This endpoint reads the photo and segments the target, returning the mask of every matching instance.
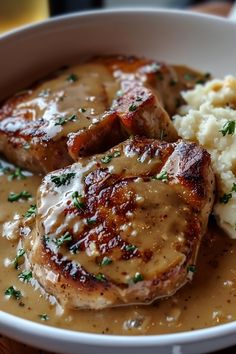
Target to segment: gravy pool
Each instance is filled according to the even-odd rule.
[[[14,216],[22,216],[36,200],[36,192],[41,180],[39,176],[30,175],[23,179],[9,181],[9,175],[5,174],[0,176],[0,310],[34,321],[57,327],[86,332],[129,335],[136,335],[170,333],[197,329],[216,325],[236,320],[236,241],[230,239],[211,221],[208,231],[203,240],[198,259],[196,270],[192,282],[186,285],[171,298],[159,301],[149,306],[130,306],[108,309],[99,311],[85,310],[62,311],[58,306],[51,304],[42,294],[39,289],[35,289],[30,283],[24,283],[17,277],[25,268],[24,257],[19,258],[19,269],[15,269],[13,261],[16,256],[18,242],[17,231],[19,227],[17,220],[13,223]],[[32,199],[25,201],[8,202],[8,196],[11,192],[18,193],[24,190],[32,194]],[[18,300],[5,295],[5,291],[11,286],[20,291],[23,297]]]

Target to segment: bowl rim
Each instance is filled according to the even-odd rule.
[[[3,327],[14,330],[17,333],[30,333],[36,338],[45,338],[61,342],[78,343],[96,346],[115,347],[157,347],[165,345],[174,346],[198,342],[235,334],[236,330],[236,321],[211,327],[203,328],[191,331],[186,331],[167,334],[143,335],[131,335],[133,336],[102,334],[83,332],[60,328],[38,323],[0,310],[0,332]],[[193,19],[214,23],[236,28],[236,23],[226,18],[222,18],[218,16],[193,12],[184,10],[155,8],[146,7],[130,8],[125,8],[85,11],[77,12],[70,14],[58,16],[39,22],[20,27],[0,35],[0,45],[16,39],[27,34],[31,35],[41,30],[49,30],[59,24],[69,25],[70,20],[75,20],[78,18],[91,18],[101,16],[120,15],[128,14],[134,16],[141,13],[146,16],[156,14],[184,18],[189,17]],[[17,336],[13,334],[9,335],[13,337]]]

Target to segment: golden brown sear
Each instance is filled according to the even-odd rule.
[[[142,303],[150,303],[156,299],[172,295],[192,276],[200,242],[206,228],[213,201],[214,177],[210,164],[210,155],[198,145],[179,140],[175,143],[168,143],[150,139],[135,137],[110,149],[107,153],[81,159],[69,167],[52,172],[45,177],[39,189],[37,202],[38,212],[33,239],[27,251],[34,275],[49,294],[54,295],[65,308],[84,308],[99,309],[123,304]]]
[[[153,61],[131,57],[118,56],[120,57],[105,57],[97,58],[60,72],[36,85],[31,89],[20,93],[6,101],[0,109],[0,151],[10,161],[31,171],[46,173],[55,169],[67,166],[79,157],[102,152],[124,140],[131,134],[141,134],[148,137],[164,139],[168,141],[173,141],[178,137],[169,117],[173,115],[181,102],[180,91],[191,87],[202,75],[187,68],[170,66]]]

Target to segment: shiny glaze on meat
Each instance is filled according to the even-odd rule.
[[[201,75],[187,68],[170,66],[153,61],[131,57],[112,57],[98,58],[57,73],[30,89],[17,94],[6,102],[0,110],[0,151],[11,161],[30,170],[45,173],[54,169],[67,166],[80,156],[85,156],[104,151],[127,138],[131,134],[142,134],[148,137],[159,138],[169,141],[175,141],[177,136],[169,117],[175,113],[177,107],[181,104],[180,91],[187,88],[191,88],[198,79],[206,79]]]
[[[101,308],[124,304],[139,303],[149,303],[158,298],[172,295],[192,276],[191,266],[195,264],[197,254],[201,239],[205,231],[213,200],[214,178],[210,165],[210,155],[196,144],[179,141],[173,144],[137,137],[110,149],[105,155],[96,155],[90,158],[85,158],[65,169],[55,171],[45,177],[38,193],[38,214],[32,242],[28,242],[28,252],[34,275],[46,290],[57,298],[64,307],[77,308]],[[61,243],[66,234],[68,239]]]

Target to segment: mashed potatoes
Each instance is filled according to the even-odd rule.
[[[181,107],[179,114],[174,117],[174,124],[180,136],[185,139],[197,142],[205,148],[211,155],[213,168],[216,174],[218,189],[214,209],[214,213],[219,224],[228,234],[232,238],[236,238],[236,77],[228,76],[223,80],[213,80],[203,85],[197,84],[195,89],[182,94],[188,105]]]

